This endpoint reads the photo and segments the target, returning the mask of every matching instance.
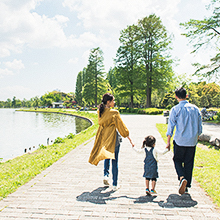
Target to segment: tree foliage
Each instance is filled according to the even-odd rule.
[[[172,81],[173,72],[172,67],[173,60],[169,57],[170,45],[171,41],[167,34],[166,28],[164,27],[160,18],[153,14],[138,21],[137,25],[131,25],[122,31],[119,39],[121,44],[117,51],[116,60],[116,68],[117,70],[115,76],[118,83],[118,87],[116,91],[119,93],[120,97],[130,97],[131,106],[132,108],[134,99],[141,99],[140,96],[145,97],[146,99],[146,107],[151,107],[151,96],[153,91],[161,91],[162,89],[167,90],[170,81]]]
[[[209,4],[209,8],[213,8],[213,12],[211,16],[202,20],[189,19],[191,20],[189,22],[179,24],[183,27],[188,31],[182,35],[187,36],[185,37],[189,38],[189,43],[193,45],[194,49],[192,52],[193,53],[199,50],[201,48],[207,47],[206,48],[210,47],[214,48],[216,51],[216,55],[210,59],[211,63],[209,64],[198,64],[200,63],[193,64],[197,69],[195,73],[195,75],[201,76],[206,78],[207,77],[211,77],[215,76],[217,78],[219,77],[220,61],[220,49],[218,45],[219,45],[220,35],[220,0],[212,0],[210,6]]]
[[[74,99],[74,95],[73,93],[69,93],[67,94],[62,92],[56,91],[52,91],[54,92],[49,92],[41,96],[40,98],[37,96],[34,97],[29,100],[25,99],[22,100],[18,99],[14,96],[12,100],[9,98],[4,102],[5,101],[0,101],[0,107],[8,108],[12,108],[26,107],[30,108],[31,107],[51,107],[53,102],[57,102],[60,101],[64,102],[65,107],[66,106],[71,106],[73,103]]]
[[[122,97],[130,97],[131,107],[133,107],[134,101],[134,95],[138,94],[140,90],[141,82],[141,72],[139,67],[138,64],[140,56],[139,54],[138,47],[139,47],[137,38],[138,28],[136,25],[132,25],[130,26],[129,26],[125,29],[121,31],[121,34],[119,39],[121,44],[117,51],[116,57],[116,69],[115,76],[117,80],[117,91],[120,95]]]
[[[75,93],[75,98],[78,104],[81,105],[82,105],[82,100],[83,96],[82,98],[83,83],[83,73],[84,72],[80,71],[77,76],[76,84]]]
[[[149,16],[142,19],[138,21],[139,35],[138,39],[140,47],[139,45],[141,56],[141,63],[143,67],[144,77],[146,96],[146,107],[151,107],[151,95],[153,90],[160,88],[165,88],[171,80],[173,75],[172,67],[171,65],[173,61],[171,60],[168,52],[171,48],[169,46],[171,42],[170,37],[168,37],[166,29],[163,25],[161,19],[154,14]]]
[[[91,49],[88,61],[88,63],[87,67],[83,69],[83,71],[78,73],[77,77],[76,86],[76,99],[79,105],[80,104],[97,105],[97,101],[101,99],[101,97],[106,90],[106,82],[104,78],[103,52],[102,51],[98,46],[97,48],[95,48]]]

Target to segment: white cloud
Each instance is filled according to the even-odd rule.
[[[90,47],[90,48],[94,47],[103,46],[105,43],[105,39],[102,38],[102,37],[90,32],[85,32],[82,34],[78,36],[80,37],[77,37],[72,35],[69,39],[67,43],[69,45],[71,45],[77,47]]]
[[[54,19],[60,23],[62,24],[63,22],[65,25],[66,27],[66,22],[70,21],[69,20],[69,18],[62,15],[57,15],[52,19]]]
[[[21,3],[15,3],[11,1],[1,1],[0,4],[1,11],[0,16],[1,23],[0,24],[0,33],[1,37],[0,48],[0,56],[2,57],[9,56],[13,52],[17,53],[22,52],[23,46],[27,45],[28,46],[34,48],[42,48],[61,47],[66,46],[66,41],[67,39],[63,30],[66,25],[66,22],[70,20],[62,15],[57,15],[52,18],[42,15],[42,16],[33,11],[38,3],[42,2],[39,0],[26,0]]]
[[[0,15],[0,33],[1,37],[0,46],[0,57],[10,56],[11,52],[16,53],[21,53],[24,46],[41,49],[58,47],[62,48],[69,47],[90,47],[90,48],[99,46],[103,48],[107,48],[112,46],[112,42],[118,41],[120,30],[124,29],[128,25],[135,23],[140,19],[153,13],[166,19],[166,20],[169,25],[171,30],[178,31],[177,25],[173,19],[173,15],[177,12],[177,6],[180,0],[164,0],[164,7],[159,7],[160,0],[119,0],[101,0],[64,0],[63,5],[64,6],[77,13],[78,20],[76,25],[82,26],[87,29],[87,31],[66,36],[63,28],[67,27],[67,22],[69,22],[69,18],[63,15],[58,14],[51,18],[45,15],[40,15],[35,12],[35,7],[43,1],[41,0],[25,0],[21,2],[8,1],[0,1],[1,14]]]
[[[177,9],[176,9],[178,4],[181,0],[165,0],[162,5],[160,0],[147,0],[149,1],[143,0],[110,0],[112,1],[106,0],[92,0],[94,1],[88,0],[64,0],[63,5],[64,7],[68,7],[71,11],[77,12],[77,17],[81,20],[85,28],[93,28],[98,29],[102,28],[107,29],[112,28],[117,29],[126,28],[126,26],[132,24],[136,22],[140,19],[150,14],[154,13],[159,16],[167,17],[169,19],[172,15],[176,13]],[[163,5],[163,7],[159,6]]]
[[[148,1],[144,0],[136,0],[135,2],[132,0],[114,0],[108,1],[110,0],[105,0],[99,1],[101,0],[64,0],[63,5],[64,7],[68,7],[72,11],[77,12],[77,16],[79,20],[81,20],[85,28],[120,28],[127,25],[141,17],[146,16],[146,13],[150,11],[149,7],[153,1],[151,0]]]
[[[120,31],[127,27],[128,25],[135,24],[141,19],[154,13],[161,18],[163,23],[168,30],[170,34],[173,33],[179,38],[181,31],[179,27],[179,23],[173,18],[178,12],[178,5],[181,0],[164,0],[163,4],[161,4],[161,0],[135,0],[137,1],[131,0],[101,0],[103,1],[97,0],[64,0],[63,6],[68,8],[75,13],[76,13],[79,20],[78,25],[82,25],[88,31],[82,34],[78,37],[72,35],[72,42],[68,45],[73,45],[74,44],[80,46],[89,46],[96,45],[96,41],[101,48],[109,48],[113,46],[113,45],[117,45],[120,33]]]
[[[6,75],[14,75],[12,71],[7,69],[8,68],[2,69],[0,67],[0,78],[2,78]]]
[[[29,99],[35,96],[36,96],[37,92],[29,88],[23,86],[15,85],[17,86],[13,86],[1,87],[0,90],[0,100],[6,99],[8,98],[12,99],[13,96],[16,96],[17,99],[22,99],[24,98]],[[8,97],[6,98],[1,98],[3,97]]]
[[[24,69],[25,68],[23,62],[22,64],[22,60],[19,60],[15,59],[11,62],[9,62],[9,61],[5,63],[5,66],[11,69],[20,70],[20,69]]]
[[[73,59],[69,59],[68,63],[74,64],[78,63],[78,60],[80,59],[76,58],[71,58]]]
[[[83,54],[82,57],[85,63],[85,67],[86,66],[88,61],[89,55],[91,51],[90,50],[86,50]]]
[[[202,0],[202,4],[203,3],[207,5],[208,5],[210,4],[210,0]]]

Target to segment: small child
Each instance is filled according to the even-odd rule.
[[[156,148],[155,149],[156,138],[150,135],[148,136],[147,136],[143,142],[142,149],[138,149],[134,147],[132,148],[139,153],[144,151],[142,150],[145,150],[146,156],[144,162],[144,172],[143,177],[145,177],[146,181],[146,193],[147,195],[156,194],[155,187],[156,187],[156,183],[158,176],[158,164],[157,166],[158,158],[158,154],[164,154],[169,151],[167,147],[164,151],[161,151]],[[149,185],[150,179],[152,182],[152,187],[150,192],[149,188]]]

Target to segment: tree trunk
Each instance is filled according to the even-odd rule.
[[[149,108],[151,104],[151,90],[149,86],[150,85],[147,85],[146,94],[146,108]]]
[[[131,107],[132,109],[134,105],[133,104],[133,95],[131,95]]]
[[[95,75],[95,106],[97,106],[97,98],[98,94],[97,96],[98,91],[96,90],[98,90],[97,81],[98,77],[97,70],[97,64],[96,66],[95,69],[96,67],[95,72],[96,70]]]
[[[131,80],[131,93],[132,95],[130,96],[131,100],[131,108],[133,108],[133,83]]]
[[[147,87],[146,91],[147,95],[146,93],[147,97],[146,106],[147,108],[151,107],[151,100],[152,84],[152,76],[151,78],[153,70],[152,62],[153,56],[152,54],[153,54],[151,50],[149,50],[148,53],[149,60],[151,61],[150,63],[151,64],[147,66],[148,70],[147,81]],[[151,47],[152,49],[152,44]]]

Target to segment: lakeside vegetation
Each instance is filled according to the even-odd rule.
[[[73,149],[87,141],[95,135],[98,127],[97,115],[92,113],[84,112],[77,112],[67,111],[59,109],[49,109],[44,111],[45,112],[65,114],[67,113],[76,116],[84,117],[92,120],[94,124],[87,129],[76,135],[71,134],[67,134],[66,138],[57,138],[52,145],[45,146],[41,145],[38,149],[31,153],[26,154],[7,161],[0,163],[0,200],[16,190],[18,187],[22,186],[55,162]],[[35,110],[35,109],[27,109],[23,111],[29,111],[42,112],[42,109]]]
[[[212,147],[208,146],[203,148],[199,147],[198,143],[196,150],[195,160],[194,167],[193,176],[200,185],[213,200],[216,205],[220,208],[220,181],[219,177],[220,175],[220,151],[216,150]],[[157,124],[156,126],[162,137],[166,144],[167,140],[166,134],[167,128],[167,124]]]

